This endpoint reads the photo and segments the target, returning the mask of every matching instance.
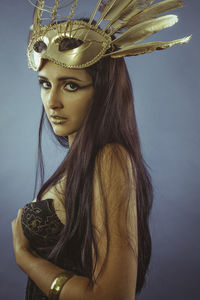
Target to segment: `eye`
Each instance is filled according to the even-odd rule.
[[[40,84],[41,88],[48,89],[52,86],[51,85],[48,81],[43,80],[39,80],[39,86]]]
[[[64,89],[70,92],[74,92],[78,90],[79,88],[80,90],[80,86],[78,84],[71,82],[69,82],[65,84]]]

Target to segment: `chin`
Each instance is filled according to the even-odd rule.
[[[61,136],[65,137],[76,133],[77,131],[76,127],[73,131],[73,129],[71,130],[64,128],[61,126],[60,127],[56,125],[57,126],[53,125],[52,128],[55,134],[55,135],[59,136],[63,137]]]
[[[67,130],[56,128],[53,127],[53,132],[54,130],[55,135],[60,136],[68,136],[69,132]]]
[[[68,133],[66,132],[62,132],[54,131],[55,135],[62,137],[64,137],[68,136]]]

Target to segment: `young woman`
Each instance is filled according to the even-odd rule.
[[[42,2],[38,1],[39,13],[36,8],[34,18],[33,35],[28,50],[29,64],[38,72],[43,108],[39,136],[39,153],[41,153],[41,133],[45,117],[51,130],[59,142],[68,152],[65,158],[55,172],[41,187],[36,199],[19,210],[17,217],[12,223],[14,250],[17,264],[28,276],[26,300],[54,299],[67,300],[85,299],[102,300],[133,300],[143,287],[151,256],[151,240],[148,223],[149,216],[152,205],[153,193],[151,180],[142,156],[135,115],[131,84],[124,59],[117,56],[128,54],[122,44],[122,39],[114,44],[112,38],[99,30],[91,20],[69,21],[69,26],[50,23],[50,27],[40,27],[41,9]],[[109,12],[108,6],[104,4],[104,12]],[[109,1],[117,4],[123,6],[119,1]],[[51,16],[55,16],[56,5]],[[113,59],[109,54],[113,51]],[[43,166],[41,160],[38,165]],[[104,17],[110,17],[104,13]]]

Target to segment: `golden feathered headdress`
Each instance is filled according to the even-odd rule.
[[[30,1],[35,7],[33,19],[33,24],[31,28],[31,36],[27,51],[29,66],[38,72],[43,59],[48,59],[58,64],[68,68],[85,68],[95,63],[103,57],[108,56],[115,58],[138,55],[168,48],[174,45],[187,43],[190,40],[191,36],[167,42],[153,42],[139,43],[151,35],[172,26],[179,21],[177,15],[161,15],[169,11],[183,6],[185,4],[180,0],[166,0],[157,2],[150,0],[107,0],[109,1],[98,0],[91,17],[87,20],[81,20],[73,19],[75,7],[77,6],[79,0],[70,1],[62,0],[55,0],[54,6],[48,6],[45,0],[37,0],[35,4]],[[70,12],[68,17],[60,16],[59,9],[67,7],[70,6]],[[94,23],[94,18],[99,11],[101,16]],[[42,25],[43,20],[48,24]],[[99,27],[104,22],[103,28]],[[44,17],[45,13],[49,17]]]

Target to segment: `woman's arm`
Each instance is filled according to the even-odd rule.
[[[43,292],[45,294],[48,296],[51,285],[54,279],[61,273],[67,271],[61,268],[60,268],[48,261],[40,257],[36,254],[30,249],[28,244],[28,247],[22,246],[23,242],[16,241],[16,236],[23,234],[23,231],[20,222],[22,211],[22,208],[19,212],[17,219],[14,220],[12,224],[13,232],[14,247],[16,259],[16,261],[19,266],[35,283]],[[72,289],[75,292],[81,285],[83,289],[80,290],[78,296],[80,297],[81,293],[86,285],[88,284],[88,279],[83,277],[79,277],[78,285],[75,278],[79,276],[75,276],[68,281],[73,280]],[[74,292],[71,298],[65,295],[60,295],[60,300],[77,299],[82,299],[76,297]],[[24,236],[22,239],[26,240],[24,244],[28,243],[28,242]]]
[[[112,146],[105,146],[103,153],[101,166],[102,172],[102,183],[105,194],[105,203],[103,199],[100,189],[99,171],[95,168],[93,191],[94,202],[92,212],[92,216],[93,224],[98,232],[97,236],[98,242],[97,246],[99,254],[95,273],[96,283],[92,288],[88,288],[89,279],[82,276],[74,276],[64,285],[59,298],[61,300],[134,300],[137,274],[137,224],[136,201],[136,195],[133,187],[130,197],[130,207],[128,215],[128,230],[130,234],[129,239],[134,251],[132,251],[127,241],[126,229],[126,218],[127,196],[128,184],[124,175],[122,168],[114,154],[111,155],[112,151]],[[36,284],[47,296],[53,279],[65,270],[41,258],[32,252],[26,239],[23,234],[21,223],[21,215],[23,210],[20,210],[17,218],[12,222],[13,232],[13,239],[16,261],[21,268]],[[102,224],[107,220],[109,239],[109,247],[107,248],[107,241],[106,228]],[[131,168],[128,156],[126,169],[131,173]],[[106,205],[107,219],[105,216],[102,204]],[[122,149],[124,156],[126,151]],[[107,249],[107,257],[105,261],[106,253]],[[134,184],[133,177],[131,182]]]

